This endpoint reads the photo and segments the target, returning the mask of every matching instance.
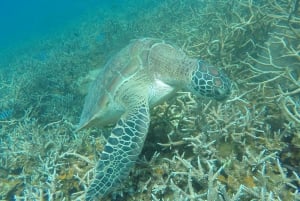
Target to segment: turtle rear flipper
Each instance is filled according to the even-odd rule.
[[[150,120],[149,115],[149,111],[148,100],[144,97],[139,97],[139,103],[126,103],[127,105],[131,104],[126,113],[122,115],[120,119],[112,130],[110,137],[108,139],[95,171],[95,178],[86,193],[86,200],[91,201],[106,195],[127,177],[132,167],[135,163],[142,149],[148,129]]]

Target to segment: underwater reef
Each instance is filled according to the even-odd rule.
[[[5,66],[0,66],[0,93],[0,200],[84,200],[84,193],[94,177],[94,169],[111,129],[110,124],[105,128],[93,128],[75,132],[89,83],[94,79],[95,74],[113,54],[129,43],[131,39],[146,37],[160,38],[178,46],[191,57],[204,59],[214,65],[222,67],[232,81],[232,94],[226,101],[218,102],[204,98],[197,98],[184,91],[179,92],[176,97],[154,108],[151,112],[151,123],[144,148],[134,168],[122,186],[103,200],[186,201],[199,201],[264,200],[269,201],[300,200],[300,0],[294,0],[232,0],[228,1],[210,0],[204,1],[174,0],[155,1],[145,0],[141,6],[129,1],[126,13],[116,5],[109,10],[100,10],[85,17],[79,25],[73,29],[39,42],[25,51],[21,51],[11,55],[11,62]],[[111,14],[113,9],[121,12]],[[150,9],[146,8],[155,3]]]

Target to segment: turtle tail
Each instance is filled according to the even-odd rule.
[[[95,178],[92,182],[87,191],[85,199],[88,201],[96,200],[105,196],[113,190],[117,185],[121,183],[123,179],[127,177],[130,171],[138,157],[142,149],[148,129],[150,120],[149,113],[149,109],[148,104],[144,103],[134,108],[126,114],[123,115],[112,130],[111,134],[105,146],[95,170]]]

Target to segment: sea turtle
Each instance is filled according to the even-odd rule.
[[[130,170],[135,163],[142,149],[149,125],[150,120],[149,109],[170,97],[180,89],[185,88],[197,95],[202,95],[214,98],[218,100],[223,99],[229,95],[230,91],[230,82],[226,75],[216,68],[201,60],[190,58],[180,49],[166,43],[162,40],[149,38],[144,38],[133,41],[108,61],[91,86],[86,98],[78,129],[81,129],[93,125],[98,125],[102,126],[112,123],[116,123],[108,139],[95,170],[95,178],[87,190],[86,195],[86,200],[89,201],[99,199],[105,196],[128,176]]]

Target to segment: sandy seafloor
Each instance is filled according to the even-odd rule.
[[[111,124],[104,128],[91,128],[75,133],[89,83],[93,80],[96,69],[101,69],[108,59],[133,39],[145,37],[161,38],[181,48],[191,57],[200,58],[222,68],[232,80],[232,95],[225,101],[219,102],[205,98],[197,98],[183,90],[168,101],[152,109],[150,128],[143,151],[128,178],[112,193],[102,200],[159,200],[163,201],[234,200],[300,200],[300,40],[300,4],[298,0],[267,0],[263,1],[245,0],[220,1],[216,0],[174,0],[115,1],[100,3],[92,0],[85,3],[77,1],[60,4],[55,1],[51,4],[24,4],[28,12],[9,7],[2,14],[0,64],[0,200],[84,200],[84,193],[93,178],[93,169],[111,129]]]

